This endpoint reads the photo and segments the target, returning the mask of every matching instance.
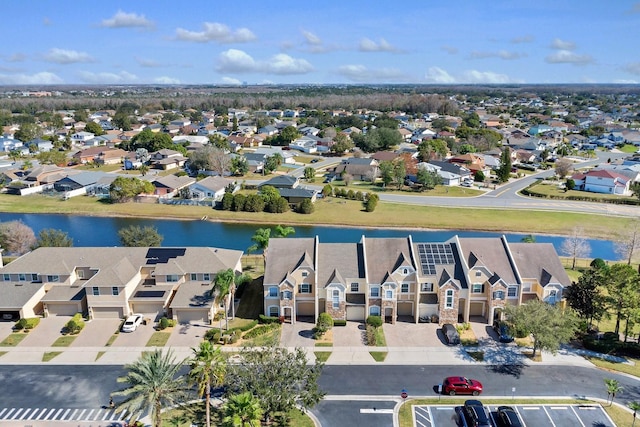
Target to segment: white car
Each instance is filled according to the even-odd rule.
[[[138,326],[142,324],[143,320],[143,316],[139,314],[135,314],[128,317],[123,324],[121,330],[123,332],[132,332],[136,330]]]

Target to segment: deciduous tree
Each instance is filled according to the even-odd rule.
[[[163,238],[163,236],[159,234],[156,228],[152,226],[136,226],[132,225],[119,229],[118,234],[121,245],[127,247],[157,247],[161,245]]]
[[[628,322],[630,317],[633,316],[640,306],[640,286],[638,273],[632,266],[625,264],[615,264],[606,271],[605,284],[607,292],[607,296],[606,300],[608,309],[614,313],[616,317],[616,322],[614,332],[619,335],[621,321],[624,320]]]
[[[119,176],[110,184],[109,192],[111,201],[115,203],[121,203],[129,201],[139,194],[152,194],[154,191],[154,186],[149,181],[141,180],[135,177],[127,177]]]
[[[21,221],[10,221],[8,222],[0,223],[0,246],[9,254],[21,255],[29,251],[36,243],[35,235],[32,229]]]
[[[617,255],[624,260],[630,265],[634,254],[640,247],[640,221],[636,220],[630,226],[626,228],[624,232],[614,244],[614,249]]]
[[[577,258],[584,258],[588,256],[591,250],[588,241],[584,237],[583,230],[579,227],[574,227],[572,235],[564,240],[561,245],[560,250],[561,253],[566,256],[572,258],[572,269],[575,269],[576,261]]]
[[[559,179],[563,179],[573,171],[573,163],[569,159],[565,158],[561,158],[556,161],[555,166],[555,172]]]
[[[590,268],[581,275],[577,282],[574,282],[565,290],[564,295],[570,307],[591,326],[594,320],[600,320],[606,311],[606,300],[602,291],[605,280],[605,271],[597,268]]]
[[[61,230],[55,229],[43,229],[38,233],[38,237],[35,246],[38,247],[73,247],[73,239],[65,232]]]

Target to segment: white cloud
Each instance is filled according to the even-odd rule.
[[[557,38],[551,43],[551,48],[554,49],[566,51],[570,51],[574,50],[576,46],[574,42],[562,40]]]
[[[308,31],[304,30],[302,30],[303,37],[305,38],[306,43],[310,44],[311,45],[321,45],[322,41],[319,37],[312,33]]]
[[[10,56],[7,59],[8,62],[22,62],[26,60],[27,59],[27,55],[22,53],[15,53]]]
[[[593,58],[589,55],[582,55],[572,52],[568,50],[559,50],[552,54],[548,55],[545,59],[546,62],[554,64],[563,63],[568,63],[576,65],[585,65],[594,62]]]
[[[474,51],[470,53],[470,58],[475,59],[479,59],[495,57],[505,60],[510,60],[519,59],[526,56],[526,54],[522,54],[517,52],[513,52],[502,50],[495,52],[488,52]]]
[[[277,74],[281,75],[292,74],[304,74],[313,71],[313,66],[307,61],[303,59],[297,59],[285,54],[278,54],[264,61],[257,61],[244,51],[236,49],[229,49],[219,55],[216,68],[218,72],[233,73],[244,73],[261,72],[269,74]]]
[[[94,62],[94,60],[88,53],[75,51],[76,50],[69,50],[54,48],[52,48],[49,52],[44,55],[44,60],[50,62],[61,64],[83,63]]]
[[[156,77],[153,81],[158,84],[164,84],[168,85],[175,84],[179,84],[181,83],[179,79],[174,78],[166,76],[159,76],[161,77]]]
[[[640,75],[640,62],[636,62],[634,63],[630,63],[625,65],[622,69],[627,72],[633,74]]]
[[[203,31],[192,31],[181,28],[176,29],[176,37],[178,40],[203,43],[213,41],[220,43],[243,43],[252,41],[256,39],[256,37],[248,28],[240,28],[234,31],[224,24],[205,22]]]
[[[430,67],[425,75],[425,78],[428,83],[445,84],[452,84],[456,83],[463,84],[478,84],[482,83],[493,84],[516,83],[522,83],[511,78],[507,75],[489,71],[467,70],[457,75],[453,75],[439,67]]]
[[[53,84],[60,84],[64,82],[60,77],[53,73],[47,72],[41,72],[34,74],[30,75],[26,74],[0,74],[0,84],[8,85],[13,84],[21,85],[26,84],[40,84],[44,85]]]
[[[150,29],[154,27],[154,22],[149,20],[143,15],[139,15],[135,13],[128,13],[118,10],[118,12],[112,17],[101,22],[100,26],[108,28],[143,28]]]
[[[425,78],[429,83],[448,84],[452,83],[456,83],[456,79],[450,74],[445,70],[438,67],[430,67],[425,74]]]
[[[351,81],[360,83],[369,82],[391,82],[406,81],[406,76],[401,70],[394,68],[370,69],[363,65],[357,65],[345,65],[338,68],[338,73]]]
[[[140,66],[142,67],[149,68],[153,68],[160,67],[163,65],[158,62],[154,60],[146,58],[136,57],[135,58],[135,59]]]
[[[138,78],[136,75],[123,71],[117,73],[105,72],[95,73],[86,71],[82,71],[78,73],[79,78],[85,83],[98,84],[118,84],[133,83],[137,82]]]
[[[239,79],[228,77],[224,77],[221,79],[221,83],[227,85],[242,85],[242,83]]]
[[[525,35],[523,36],[515,37],[511,39],[511,43],[515,44],[530,43],[534,41],[536,39],[531,35]]]
[[[445,45],[440,48],[450,54],[457,54],[459,50],[457,47],[450,46],[446,45]]]
[[[387,42],[385,39],[381,38],[379,43],[376,42],[367,38],[361,39],[358,47],[360,51],[365,52],[399,52],[399,49],[398,49]]]
[[[462,73],[462,78],[464,83],[478,83],[501,84],[513,82],[506,74],[502,74],[489,71],[485,72],[474,70],[469,70]]]

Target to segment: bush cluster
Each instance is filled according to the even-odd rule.
[[[270,324],[265,324],[257,326],[254,328],[243,334],[243,339],[252,339],[265,334],[279,327],[279,323],[268,323]]]
[[[383,317],[374,315],[369,315],[366,320],[366,324],[371,326],[375,328],[381,327],[382,325],[382,318]]]
[[[340,198],[345,198],[350,200],[354,200],[363,201],[365,197],[364,193],[360,191],[355,191],[351,189],[347,189],[343,187],[337,187],[333,192],[334,196]],[[326,191],[329,192],[329,190]]]
[[[64,325],[64,332],[68,334],[73,334],[71,335],[77,334],[85,327],[85,323],[81,313],[77,313]]]
[[[336,326],[346,326],[347,322],[346,320],[340,319],[334,319],[333,321],[333,325]]]
[[[158,328],[159,330],[163,330],[169,327],[174,327],[176,323],[175,320],[167,318],[166,316],[163,316],[160,320],[158,324]]]
[[[333,327],[334,321],[328,313],[324,312],[319,315],[316,325],[313,329],[314,335],[313,334],[314,339],[319,339],[329,330]]]
[[[377,327],[372,326],[371,324],[367,324],[366,327],[366,345],[370,346],[374,346],[376,345],[376,341]]]
[[[574,195],[566,196],[543,194],[535,191],[533,187],[539,184],[535,183],[522,190],[522,194],[529,196],[548,199],[594,202],[601,203],[621,204],[628,205],[640,205],[640,200],[625,198],[604,198],[591,196],[587,191],[584,195]]]
[[[275,317],[267,316],[261,314],[260,316],[259,314],[259,323],[265,324],[274,323],[280,323],[280,321],[279,317]]]
[[[266,202],[264,198],[259,194],[249,194],[251,195],[225,193],[219,206],[223,210],[229,210],[238,212],[242,211],[247,212],[259,212],[282,213],[289,211],[289,205],[287,201],[284,197],[275,198]]]
[[[40,318],[23,318],[18,321],[14,327],[14,329],[19,330],[23,330],[23,329],[27,331],[32,329],[36,327],[39,323],[40,322]]]
[[[617,334],[610,332],[606,332],[599,338],[595,335],[585,335],[583,338],[583,345],[586,349],[606,354],[612,354],[618,356],[625,357],[640,358],[640,344],[636,342],[624,342],[619,340]]]

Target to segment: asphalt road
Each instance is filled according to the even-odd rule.
[[[390,366],[386,365],[344,366],[325,366],[320,382],[321,388],[327,392],[328,398],[319,405],[313,411],[325,427],[336,427],[357,425],[388,426],[391,419],[388,410],[400,396],[401,389],[406,389],[410,397],[427,396],[437,396],[435,389],[445,376],[462,375],[480,380],[484,384],[486,396],[565,396],[585,396],[607,398],[603,378],[616,378],[624,389],[616,398],[619,403],[640,399],[640,381],[626,376],[606,372],[593,368],[542,365],[536,366],[515,365],[495,366],[476,365],[462,366]],[[48,365],[26,366],[6,366],[0,366],[0,412],[6,408],[30,408],[95,409],[108,404],[109,393],[122,387],[115,379],[125,374],[123,366],[60,366]]]

